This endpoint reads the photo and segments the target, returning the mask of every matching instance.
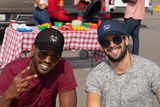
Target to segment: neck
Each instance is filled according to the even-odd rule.
[[[114,72],[118,73],[116,74],[121,74],[128,70],[131,66],[132,65],[133,57],[133,56],[128,53],[127,53],[123,60],[117,63],[115,63],[109,60],[110,65]]]

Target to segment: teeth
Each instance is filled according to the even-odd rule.
[[[119,50],[117,49],[113,50],[110,52],[115,52]]]
[[[47,66],[48,68],[48,66],[41,64],[42,66],[46,68]]]

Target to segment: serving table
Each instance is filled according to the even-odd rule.
[[[0,68],[3,69],[6,64],[18,58],[21,58],[21,54],[27,51],[28,52],[32,51],[31,50],[32,45],[35,39],[35,38],[40,31],[41,30],[38,30],[37,26],[32,26],[30,27],[34,30],[31,32],[20,32],[13,30],[9,27],[6,28],[0,53]],[[99,63],[102,61],[102,56],[100,56],[105,54],[103,52],[101,48],[101,47],[98,42],[97,34],[97,30],[95,29],[93,29],[87,28],[87,31],[83,31],[65,30],[60,30],[64,36],[65,38],[64,50],[78,49],[83,50],[95,50],[96,55],[95,53],[94,56],[94,60]],[[59,30],[57,27],[53,26],[51,27]]]

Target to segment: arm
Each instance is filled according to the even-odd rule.
[[[71,89],[73,90],[67,91],[69,92],[59,93],[59,99],[60,107],[76,107],[77,105],[77,100],[76,89]]]
[[[77,6],[81,0],[74,0],[74,6]]]
[[[91,3],[92,1],[93,0],[74,0],[74,6],[77,6],[78,5],[80,1],[83,1]]]
[[[156,89],[155,94],[160,105],[160,84],[159,87]]]
[[[3,96],[4,97],[0,96],[0,107],[9,107],[11,103],[12,99],[7,98],[6,94],[4,92]]]
[[[31,68],[27,67],[26,69],[21,72],[16,76],[14,78],[10,86],[4,93],[1,97],[0,95],[0,107],[9,107],[11,103],[11,101],[21,95],[21,93],[29,91],[29,87],[28,89],[27,87],[32,84],[27,81],[37,77],[37,73],[36,75],[29,76],[24,78],[21,77]]]
[[[34,0],[34,1],[38,7],[42,10],[48,7],[47,6],[45,3],[41,4],[40,5],[38,0]]]
[[[128,3],[126,2],[135,3],[138,1],[136,0],[122,0],[123,3]]]
[[[101,100],[100,96],[94,93],[88,93],[87,96],[87,102],[86,107],[101,107]]]

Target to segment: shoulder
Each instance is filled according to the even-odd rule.
[[[107,75],[110,71],[110,66],[108,60],[107,60],[103,62],[102,62],[94,68],[89,72],[89,75],[93,75],[97,77],[98,79],[100,77],[101,78]]]
[[[138,62],[138,65],[145,66],[149,66],[149,65],[151,66],[149,67],[154,66],[157,64],[151,60],[148,59],[141,56],[133,55],[134,56],[134,60],[137,64]]]
[[[27,67],[29,64],[29,60],[30,62],[31,57],[27,57],[23,58],[17,59],[9,63],[3,68],[2,72],[5,71],[5,72],[10,71],[15,72],[13,73],[17,74]]]
[[[59,74],[65,74],[69,72],[73,72],[72,67],[69,61],[65,59],[61,58],[61,59],[56,66],[54,70],[55,71],[57,72],[57,70]]]
[[[57,66],[59,67],[63,66],[67,66],[70,67],[71,65],[69,61],[65,59],[61,58],[62,59],[58,62]]]
[[[145,58],[140,56],[134,55],[133,54],[134,58],[134,64],[136,68],[140,68],[141,70],[146,71],[152,73],[155,71],[160,69],[156,63],[151,60]]]
[[[20,63],[18,65],[23,65],[29,62],[32,57],[26,57],[24,58],[20,58],[10,62],[11,63],[6,64],[9,66],[17,65],[17,63]],[[26,63],[26,61],[27,61],[27,62]]]

